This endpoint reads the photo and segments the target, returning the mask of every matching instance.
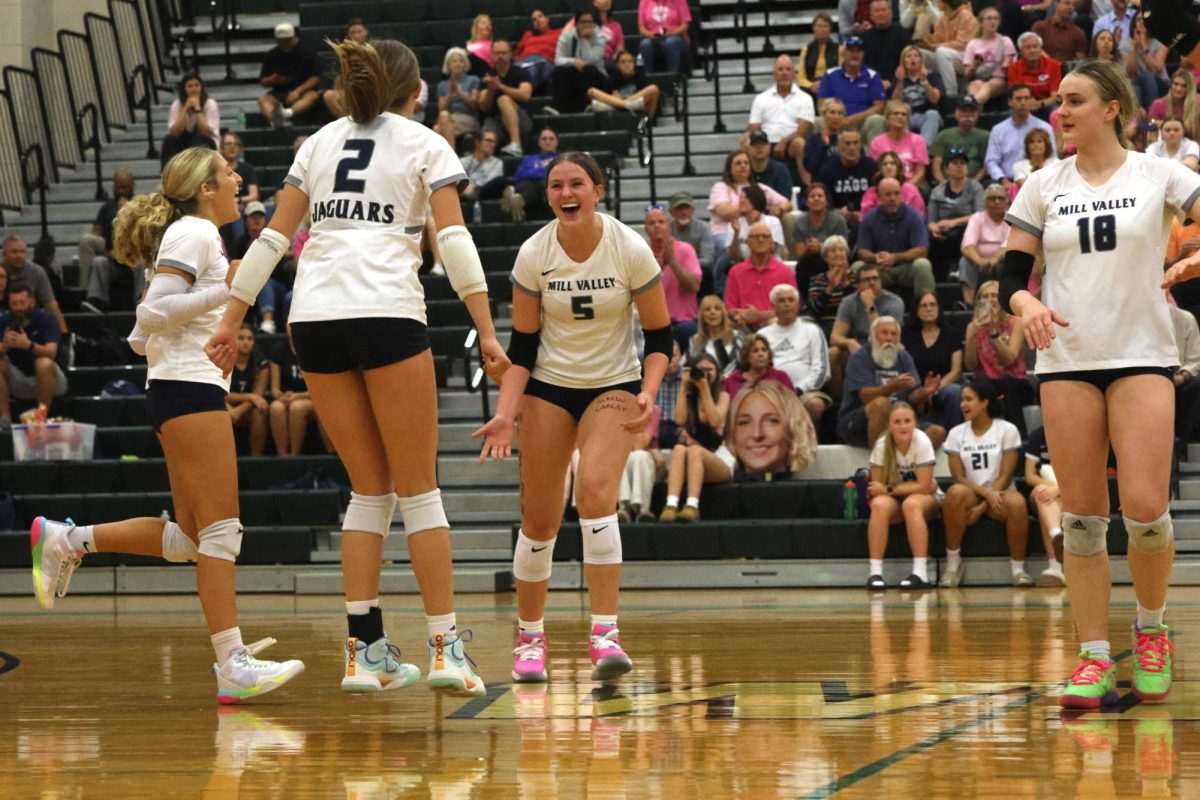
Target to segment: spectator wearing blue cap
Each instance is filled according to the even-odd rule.
[[[843,62],[841,66],[828,71],[822,79],[818,91],[818,98],[836,97],[844,103],[846,114],[845,125],[860,128],[867,142],[884,132],[885,121],[882,114],[887,96],[881,77],[876,71],[864,66],[864,42],[857,34],[847,38],[843,47]]]

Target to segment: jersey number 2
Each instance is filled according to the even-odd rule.
[[[1081,253],[1086,254],[1092,252],[1093,247],[1098,252],[1113,251],[1116,247],[1115,215],[1103,215],[1093,218],[1083,217],[1078,220],[1079,236]],[[1089,233],[1089,222],[1094,222]]]
[[[361,172],[367,169],[372,158],[375,145],[375,141],[370,139],[350,139],[345,142],[343,152],[351,151],[357,154],[342,158],[338,163],[335,174],[334,192],[343,192],[362,193],[365,189],[365,179],[350,178],[350,171]]]

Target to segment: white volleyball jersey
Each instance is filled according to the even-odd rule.
[[[216,331],[226,306],[222,306],[195,317],[182,326],[149,336],[146,347],[148,365],[147,380],[171,380],[213,384],[229,391],[229,378],[222,375],[222,371],[209,360],[204,350],[206,342]],[[224,254],[218,229],[211,221],[193,216],[184,216],[170,225],[163,235],[155,261],[156,266],[175,268],[195,278],[188,292],[203,291],[225,280],[229,266]]]
[[[315,321],[371,317],[401,317],[426,322],[424,294],[416,273],[421,263],[420,240],[427,215],[427,200],[435,190],[467,180],[460,161],[444,139],[425,127],[397,114],[385,113],[364,126],[345,118],[332,122],[308,138],[299,151],[285,181],[297,187],[309,197],[312,222],[310,237],[299,260],[290,315],[291,321]]]
[[[913,438],[906,453],[896,449],[896,464],[900,483],[917,481],[917,467],[936,465],[936,454],[930,439],[923,431],[918,429],[913,431]],[[876,442],[869,460],[870,467],[883,469],[885,459],[885,437],[881,436]]]
[[[522,244],[510,278],[518,290],[541,299],[540,345],[531,377],[547,383],[570,388],[598,388],[642,379],[633,332],[633,297],[661,280],[661,271],[647,243],[640,235],[612,217],[599,213],[604,228],[598,245],[586,262],[574,262],[563,250],[557,239],[558,220],[552,221]]]
[[[943,446],[947,453],[957,454],[963,463],[965,475],[973,483],[989,489],[1000,475],[1003,457],[1006,452],[1019,450],[1021,446],[1020,434],[1016,426],[1004,419],[993,419],[990,428],[979,436],[975,435],[970,421],[964,422],[951,429]]]
[[[1151,366],[1170,367],[1179,364],[1169,314],[1161,286],[1164,255],[1172,217],[1188,210],[1200,196],[1200,176],[1178,163],[1129,151],[1124,163],[1104,185],[1093,188],[1078,173],[1074,156],[1053,163],[1033,173],[1021,189],[1006,218],[1009,223],[1042,239],[1046,267],[1041,300],[1071,325],[1057,328],[1051,347],[1037,353],[1036,373]]]

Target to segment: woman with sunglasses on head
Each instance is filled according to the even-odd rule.
[[[1117,674],[1108,634],[1111,576],[1107,548],[1110,502],[1106,472],[1110,442],[1117,459],[1120,502],[1129,543],[1128,562],[1138,606],[1132,633],[1134,644],[1132,687],[1135,696],[1150,701],[1165,699],[1171,687],[1173,643],[1163,619],[1174,552],[1174,530],[1169,511],[1174,412],[1173,370],[1180,361],[1162,288],[1200,275],[1200,254],[1178,261],[1163,277],[1163,258],[1171,217],[1181,213],[1200,221],[1200,176],[1177,162],[1129,151],[1125,125],[1139,107],[1125,70],[1110,62],[1093,61],[1079,66],[1062,81],[1059,123],[1066,141],[1079,152],[1031,174],[1006,217],[1012,227],[1004,263],[999,303],[1021,319],[1027,344],[1036,350],[1045,430],[1060,489],[1067,586],[1080,643],[1080,662],[1060,700],[1066,708],[1095,708],[1118,701]],[[1037,254],[1044,254],[1043,302],[1025,289]]]
[[[512,677],[517,682],[545,682],[548,678],[544,614],[554,547],[564,508],[563,482],[575,448],[580,451],[575,486],[591,612],[589,647],[593,681],[610,681],[632,670],[632,661],[620,645],[617,616],[622,550],[617,508],[621,476],[636,437],[652,419],[655,397],[672,353],[670,319],[659,266],[647,242],[627,226],[596,210],[605,190],[602,171],[591,155],[570,151],[553,160],[547,173],[546,198],[556,218],[523,243],[513,269],[513,332],[508,352],[513,363],[503,380],[495,417],[473,434],[484,439],[480,460],[505,458],[511,453],[515,419],[520,418],[521,527],[514,552],[519,630]],[[645,368],[639,365],[633,330],[634,305],[645,336]]]

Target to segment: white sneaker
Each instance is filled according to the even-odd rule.
[[[516,157],[523,157],[524,153],[523,149],[520,143],[514,141],[504,146],[500,151],[505,154]]]
[[[1012,586],[1019,588],[1028,588],[1034,586],[1034,580],[1023,569],[1013,574],[1012,581]]]
[[[40,516],[33,521],[30,532],[33,577],[36,599],[43,610],[53,609],[55,599],[66,595],[73,572],[80,566],[83,553],[74,549],[69,543],[68,535],[75,527],[73,521],[55,522]]]
[[[1058,588],[1066,585],[1065,576],[1061,570],[1055,570],[1047,568],[1039,576],[1036,582],[1036,586],[1043,588]]]
[[[966,566],[961,562],[957,569],[951,570],[947,569],[942,575],[937,584],[939,588],[954,588],[958,587],[962,580]]]
[[[627,101],[627,109],[632,112],[641,112],[645,110],[645,97],[637,97]]]
[[[268,637],[245,647],[230,657],[223,666],[212,665],[218,684],[218,702],[222,704],[233,704],[277,689],[304,672],[304,664],[298,660],[290,660],[282,662],[259,660],[253,656],[275,643],[275,639]]]
[[[386,636],[369,645],[355,637],[347,638],[345,646],[345,670],[341,685],[342,689],[349,692],[376,692],[402,688],[413,684],[421,678],[419,668],[412,664],[400,662],[400,649],[389,642]]]
[[[276,333],[277,329],[275,322],[270,319],[265,319],[260,323],[259,330],[261,332],[268,335]]]
[[[589,110],[596,113],[601,113],[613,111],[612,107],[598,100],[593,99],[589,105]]]
[[[427,682],[431,689],[442,690],[454,695],[469,696],[483,696],[486,692],[486,688],[482,680],[473,670],[474,663],[465,652],[464,642],[473,640],[472,631],[466,630],[458,634],[438,633],[428,643],[431,663],[427,678]]]

